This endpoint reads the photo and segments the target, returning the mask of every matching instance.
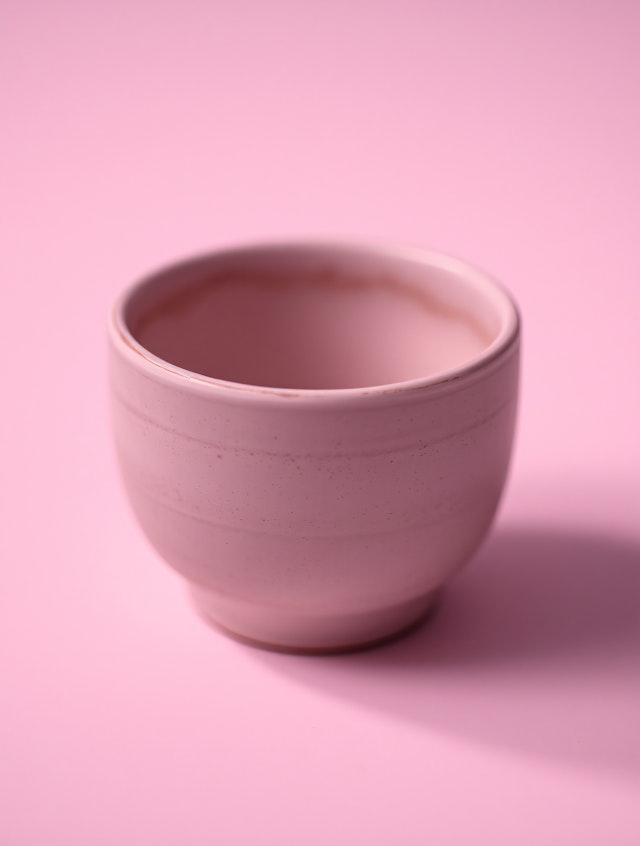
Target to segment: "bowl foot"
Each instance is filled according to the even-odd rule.
[[[302,654],[328,654],[364,650],[382,644],[408,633],[416,628],[435,610],[441,591],[436,589],[410,601],[347,615],[305,613],[275,606],[247,602],[220,595],[192,583],[189,588],[192,601],[198,613],[205,621],[232,638],[252,646],[273,651]]]

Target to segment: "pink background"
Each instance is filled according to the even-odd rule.
[[[640,5],[632,0],[533,2],[430,0],[31,2],[0,0],[2,247],[2,519],[0,573],[0,846],[283,844],[563,844],[628,846],[640,842],[640,441],[640,241]],[[509,491],[492,539],[450,591],[437,618],[411,637],[374,652],[313,660],[254,651],[213,633],[192,613],[177,578],[159,563],[132,521],[116,475],[106,414],[105,315],[115,293],[142,273],[170,259],[222,244],[289,235],[359,236],[404,241],[454,253],[494,272],[516,293],[525,318],[523,392],[518,444]]]

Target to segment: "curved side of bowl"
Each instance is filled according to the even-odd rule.
[[[153,369],[111,329],[110,374],[113,427],[118,458],[128,496],[141,527],[161,556],[191,584],[196,604],[205,616],[244,639],[286,649],[324,650],[356,646],[391,636],[427,612],[438,589],[471,557],[491,525],[508,471],[517,405],[519,343],[517,339],[487,365],[452,381],[411,390],[327,399],[299,396],[248,397],[242,392],[180,378],[159,368]]]

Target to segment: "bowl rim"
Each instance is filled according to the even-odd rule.
[[[446,387],[490,369],[491,365],[517,349],[520,336],[521,320],[519,309],[513,297],[502,284],[491,275],[473,264],[445,253],[415,246],[386,242],[339,239],[326,240],[307,238],[252,242],[213,249],[170,262],[146,274],[138,281],[126,287],[116,299],[109,314],[108,326],[110,341],[136,368],[145,370],[149,375],[182,387],[206,392],[223,393],[241,399],[265,400],[294,399],[316,403],[320,401],[336,402],[379,398],[399,394],[414,395],[418,392]],[[463,276],[500,310],[502,325],[494,340],[477,355],[465,363],[429,376],[381,385],[341,388],[282,388],[234,382],[190,371],[157,356],[141,344],[129,330],[125,316],[128,305],[136,294],[170,272],[176,272],[207,260],[269,252],[279,253],[296,250],[314,252],[362,252],[383,257],[413,262]]]

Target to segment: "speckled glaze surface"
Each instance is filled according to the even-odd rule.
[[[415,249],[355,245],[301,244],[227,250],[177,265],[148,278],[126,292],[115,305],[110,321],[110,374],[114,438],[125,487],[141,528],[163,558],[188,581],[195,605],[204,616],[242,638],[275,648],[316,651],[356,647],[390,637],[427,613],[441,587],[469,560],[490,527],[504,485],[512,446],[518,387],[519,321],[513,302],[491,278],[456,259]],[[199,373],[182,365],[198,359],[212,334],[234,348],[236,364],[250,373],[253,359],[267,355],[259,344],[226,317],[223,328],[216,303],[205,299],[217,284],[251,298],[250,276],[261,276],[259,297],[274,297],[284,265],[293,291],[312,277],[311,291],[339,317],[346,279],[355,280],[364,308],[355,301],[343,338],[356,338],[358,364],[344,363],[355,379],[366,370],[367,343],[380,352],[375,338],[358,337],[357,314],[371,313],[371,321],[389,315],[390,335],[379,342],[396,351],[411,333],[404,313],[372,299],[371,288],[384,284],[384,296],[403,300],[412,314],[435,320],[444,336],[471,321],[481,339],[470,351],[457,339],[451,345],[452,357],[430,372],[419,348],[407,346],[389,371],[385,349],[362,385],[340,382],[338,363],[322,369],[323,343],[331,347],[331,334],[314,344],[315,360],[290,354],[299,339],[285,338],[285,359],[270,376],[282,374],[283,384],[255,384],[214,376],[217,351]],[[322,387],[308,387],[289,367],[289,360],[301,361]],[[376,375],[406,373],[409,378],[376,384]],[[189,314],[188,300],[198,291],[206,293]]]

